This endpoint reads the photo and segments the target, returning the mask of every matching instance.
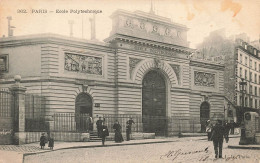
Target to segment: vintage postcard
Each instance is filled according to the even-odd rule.
[[[70,163],[97,162],[249,162],[260,162],[259,152],[260,148],[260,16],[260,0],[98,0],[0,0],[0,163],[27,163],[66,162]]]

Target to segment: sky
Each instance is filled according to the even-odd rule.
[[[102,13],[96,14],[96,36],[98,40],[102,41],[109,36],[112,26],[112,21],[109,16],[118,9],[122,9],[130,11],[140,10],[149,13],[152,1],[154,11],[158,15],[169,18],[174,22],[185,25],[189,28],[188,35],[188,39],[191,48],[196,48],[196,45],[202,42],[205,37],[212,31],[224,28],[227,36],[233,35],[241,33],[245,33],[249,36],[251,40],[257,40],[260,36],[260,0],[151,0],[86,0],[0,0],[0,37],[8,35],[8,29],[7,16],[12,16],[11,25],[15,26],[14,31],[14,36],[18,36],[31,34],[52,33],[69,36],[70,32],[68,21],[72,20],[74,21],[73,30],[73,37],[88,39],[90,39],[90,23],[89,19],[94,15],[90,14],[60,13],[55,13],[56,10],[71,9],[77,9],[102,10]],[[37,10],[41,9],[49,12],[47,13],[31,13],[32,9]],[[28,13],[19,13],[19,11],[26,11]],[[54,11],[53,14],[49,11]]]

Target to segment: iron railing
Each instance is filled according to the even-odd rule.
[[[193,118],[181,116],[166,117],[160,116],[153,116],[131,115],[109,115],[105,114],[107,115],[103,115],[104,120],[109,130],[109,131],[113,131],[113,126],[116,120],[118,121],[122,128],[122,132],[126,132],[126,123],[130,118],[131,117],[135,123],[135,124],[132,125],[132,132],[144,132],[154,133],[157,135],[166,136],[169,134],[173,133],[173,134],[185,132],[194,133],[200,132],[200,126],[201,128],[200,119],[198,118]]]
[[[90,119],[88,114],[84,114],[66,113],[55,113],[53,117],[54,123],[54,131],[59,132],[89,132],[90,123]]]
[[[45,99],[43,96],[31,94],[26,94],[25,97],[25,131],[30,132],[35,131],[33,132],[39,131],[37,132],[44,131],[48,131],[49,129],[49,125],[47,121],[46,123],[45,110]]]
[[[13,117],[13,112],[14,114],[13,110],[14,106],[13,108],[13,100],[11,92],[7,91],[0,91],[0,117]]]

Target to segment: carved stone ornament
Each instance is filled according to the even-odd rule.
[[[179,85],[180,83],[180,65],[170,64],[170,65],[174,71],[177,77],[178,83]]]
[[[154,58],[155,69],[156,68],[164,67],[163,66],[164,63],[160,60],[156,58]]]
[[[132,73],[138,63],[142,61],[142,59],[135,58],[131,58],[130,56],[129,61],[129,70],[130,78],[132,78]]]
[[[127,19],[126,21],[126,25],[129,27],[133,28],[133,24],[131,19]]]
[[[215,87],[215,74],[202,72],[194,71],[194,84],[197,86]]]
[[[102,75],[102,58],[100,57],[89,56],[74,54],[69,53],[65,53],[65,61],[64,66],[65,70],[70,71],[83,73],[90,74],[98,75]]]
[[[140,22],[140,29],[144,30],[145,28],[145,23],[144,22]]]
[[[165,35],[168,36],[170,35],[170,31],[169,28],[166,28],[165,31]]]
[[[157,33],[158,32],[158,28],[155,24],[153,27],[153,32]]]

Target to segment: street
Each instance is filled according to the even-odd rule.
[[[188,138],[181,138],[181,140],[177,142],[163,143],[152,144],[138,145],[114,146],[91,148],[85,148],[73,149],[61,150],[39,154],[33,155],[25,156],[24,161],[26,163],[39,163],[58,162],[67,163],[74,162],[72,163],[99,162],[164,162],[230,162],[239,162],[243,163],[247,162],[252,163],[259,163],[260,157],[259,150],[242,149],[231,149],[227,148],[228,144],[224,142],[223,147],[223,159],[215,159],[214,154],[213,145],[211,141],[204,140],[200,140]],[[239,138],[230,139],[230,143],[235,140],[237,143]]]

